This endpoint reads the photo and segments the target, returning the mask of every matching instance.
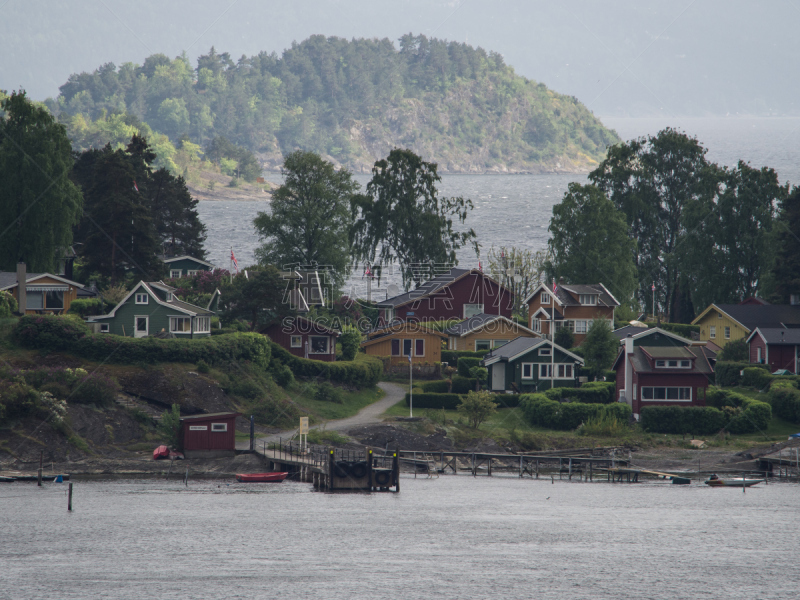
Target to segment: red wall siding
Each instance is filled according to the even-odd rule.
[[[198,419],[184,420],[182,424],[183,430],[183,450],[235,450],[235,423],[236,415],[226,416],[212,417],[208,419]],[[211,431],[211,427],[212,423],[227,423],[227,431],[223,432],[215,432]],[[205,426],[207,430],[190,430],[190,426]]]
[[[770,373],[780,369],[787,369],[794,373],[795,367],[795,346],[783,345],[769,345],[769,361]]]
[[[319,327],[308,325],[304,325],[299,322],[294,322],[290,329],[280,323],[274,324],[262,330],[261,333],[268,336],[269,338],[292,354],[301,358],[305,358],[305,345],[307,341],[310,343],[309,337],[312,335],[327,335],[329,338],[329,348],[332,352],[328,354],[309,354],[310,359],[330,362],[335,361],[335,349],[336,337],[331,335],[327,332]],[[291,335],[302,335],[302,346],[299,348],[291,348]]]
[[[708,378],[701,374],[658,374],[642,373],[635,375],[637,386],[637,397],[634,412],[640,412],[641,408],[648,406],[668,405],[681,406],[705,406],[705,389],[709,384]],[[692,387],[692,402],[680,401],[641,401],[641,388],[651,386]]]
[[[628,356],[623,356],[619,361],[615,380],[616,384],[615,393],[615,400],[619,400],[619,396],[622,389],[623,391],[625,384],[625,369],[627,364]]]
[[[764,342],[759,335],[755,335],[752,339],[749,345],[749,362],[754,364],[758,362],[757,358],[758,354],[757,348],[761,348],[762,362],[766,356],[766,347]]]
[[[397,308],[394,316],[404,321],[410,319],[428,320],[457,319],[462,320],[464,315],[463,308],[465,304],[483,304],[485,314],[499,314],[510,319],[512,315],[513,298],[510,292],[485,276],[475,273],[471,273],[452,284],[439,289],[435,293]]]

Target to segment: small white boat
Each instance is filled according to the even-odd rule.
[[[745,487],[750,487],[766,480],[763,479],[752,479],[744,478],[722,479],[714,475],[712,475],[709,479],[704,482],[707,485],[714,487],[736,487],[740,488]]]

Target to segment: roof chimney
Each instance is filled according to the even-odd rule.
[[[634,347],[632,334],[629,333],[625,339],[625,347],[626,355],[632,354],[634,351]]]
[[[17,292],[18,310],[19,314],[24,315],[27,304],[26,295],[26,283],[27,279],[26,274],[26,263],[20,261],[17,265]]]

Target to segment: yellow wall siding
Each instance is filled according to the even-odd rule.
[[[497,323],[490,323],[481,330],[471,333],[464,337],[454,336],[450,337],[451,342],[448,346],[451,350],[466,351],[475,351],[475,344],[476,340],[491,340],[489,341],[501,340],[510,341],[518,337],[537,337],[532,334],[523,330],[516,324],[510,325],[504,321]]]
[[[391,358],[391,364],[405,364],[409,361],[406,356],[392,356],[391,347],[391,340],[396,339],[402,340],[405,339],[425,339],[425,352],[424,356],[416,356],[412,355],[412,364],[432,364],[437,362],[441,362],[441,353],[442,337],[421,332],[407,332],[401,331],[386,336],[372,344],[364,346],[365,353],[372,356],[386,356]]]
[[[68,311],[73,300],[77,299],[77,289],[74,285],[69,285],[69,291],[64,293],[63,309],[47,309],[47,308],[36,310],[26,310],[26,314],[46,314],[51,313],[64,314]],[[63,286],[68,285],[63,282],[49,277],[45,277],[27,283],[28,286],[45,285],[54,285]],[[17,302],[19,301],[18,290],[18,286],[12,289],[11,292]]]
[[[713,341],[718,347],[724,347],[728,342],[748,337],[751,332],[726,315],[713,308],[697,323],[700,327],[699,337],[700,341]],[[730,327],[730,339],[725,339],[725,327]],[[715,337],[711,337],[710,333],[712,326],[716,327]]]

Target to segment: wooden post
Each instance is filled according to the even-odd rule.
[[[475,454],[473,451],[472,456],[472,473],[475,478],[476,475]]]
[[[593,481],[593,461],[590,461],[589,468],[590,466],[589,473],[589,478],[590,482]]]
[[[334,475],[335,455],[334,456],[335,449],[331,449],[329,454],[328,475],[328,489],[332,490],[335,488],[333,479]]]
[[[523,476],[523,457],[524,456],[520,455],[519,460],[519,477],[522,478]]]
[[[188,477],[189,471],[188,466],[185,473],[185,480],[184,478],[185,487],[188,487]]]
[[[569,466],[568,464],[569,472],[569,480],[571,480],[572,474],[572,465],[573,459],[571,458],[569,458]]]
[[[40,451],[40,463],[38,471],[38,486],[41,487],[42,483],[43,460],[43,451]]]
[[[68,511],[72,512],[72,504],[73,484],[69,482],[68,491]]]
[[[400,490],[399,473],[399,458],[398,453],[396,450],[393,454],[393,461],[392,465],[395,487],[395,491],[397,494]]]
[[[492,477],[492,471],[491,473],[492,465],[492,460],[491,456],[489,456],[488,461],[488,476]]]
[[[367,474],[367,490],[371,492],[373,489],[372,481],[373,483],[373,451],[371,447],[367,447],[366,450]]]
[[[538,481],[539,477],[539,461],[537,458],[536,463],[536,478]]]

